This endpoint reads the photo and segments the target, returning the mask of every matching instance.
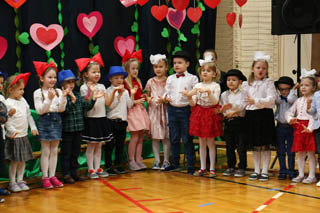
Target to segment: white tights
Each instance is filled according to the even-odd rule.
[[[153,141],[152,145],[155,161],[160,162],[160,141],[159,139],[153,139]],[[170,150],[170,144],[169,139],[163,139],[165,140],[161,140],[162,142],[164,154],[164,161],[167,162],[165,161],[169,162]]]
[[[268,169],[271,158],[271,151],[253,151],[253,155],[254,165],[255,173],[261,174],[260,173],[260,163],[262,157],[262,173],[267,174],[268,174]]]
[[[25,162],[23,162],[11,161],[9,167],[9,173],[10,183],[15,184],[15,183],[23,181],[23,177],[25,168]],[[17,175],[17,180],[16,178]]]
[[[93,170],[97,171],[100,167],[101,157],[101,152],[102,144],[100,143],[88,143],[86,153],[87,162],[88,168],[88,172],[89,170]]]
[[[51,178],[51,177],[55,176],[56,169],[57,163],[58,147],[59,141],[41,141],[41,157],[40,161],[41,169],[43,176],[43,178],[47,177]]]
[[[200,142],[200,148],[199,146],[200,154],[201,168],[202,170],[206,170],[206,165],[207,149],[207,145],[209,148],[210,166],[210,170],[214,170],[215,168],[216,151],[214,138],[199,138]]]
[[[315,152],[307,152],[303,151],[305,152],[298,152],[298,163],[299,177],[304,177],[304,173],[305,163],[306,156],[308,156],[309,164],[309,174],[308,178],[314,178],[315,176],[316,165]]]

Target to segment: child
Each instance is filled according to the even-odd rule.
[[[30,125],[32,136],[39,135],[34,121],[31,115],[29,106],[25,99],[23,98],[24,90],[30,75],[30,73],[26,73],[9,77],[6,81],[4,87],[4,93],[6,98],[6,105],[8,109],[15,109],[15,113],[7,118],[8,120],[5,125],[7,139],[5,143],[5,158],[10,160],[9,172],[9,176],[10,180],[9,187],[10,191],[15,192],[26,191],[30,189],[23,180],[24,171],[25,167],[25,162],[29,160],[33,159],[32,151],[30,143],[28,139],[28,128]]]
[[[128,73],[128,77],[125,79],[124,86],[129,92],[130,95],[132,89],[137,88],[137,90],[134,96],[134,105],[128,112],[128,130],[130,133],[131,137],[128,150],[129,158],[129,169],[135,171],[148,168],[142,163],[142,150],[143,134],[143,130],[149,131],[150,127],[150,121],[148,115],[144,106],[144,102],[147,101],[146,96],[142,94],[142,85],[140,80],[138,77],[139,66],[139,62],[142,63],[141,49],[131,55],[126,54],[121,62],[123,62],[125,71]]]
[[[124,80],[128,75],[121,66],[111,66],[107,77],[111,83],[111,86],[107,88],[106,94],[114,99],[113,100],[107,111],[107,116],[111,124],[113,131],[114,139],[110,143],[106,144],[105,149],[105,160],[107,171],[109,175],[123,174],[125,171],[123,167],[121,167],[121,161],[123,153],[125,138],[126,140],[126,129],[128,125],[127,118],[127,110],[133,106],[133,102],[134,96],[136,92],[136,88],[131,89],[131,99],[128,92],[123,85]],[[112,164],[112,151],[115,146],[115,153],[114,170]]]
[[[221,96],[220,104],[222,105],[222,111],[224,115],[224,119],[225,125],[224,131],[227,148],[226,148],[228,163],[228,169],[222,174],[225,176],[229,176],[233,175],[236,177],[243,177],[245,174],[245,170],[247,166],[247,152],[246,154],[247,147],[245,135],[245,121],[244,119],[246,103],[245,104],[244,100],[246,96],[244,91],[240,88],[243,81],[246,81],[246,77],[242,73],[240,70],[235,69],[231,69],[226,73],[227,81],[227,85],[229,90],[225,91]],[[235,171],[235,168],[237,160],[235,152],[236,148],[238,153],[239,159],[238,170]]]
[[[171,146],[172,156],[172,164],[165,169],[165,171],[172,171],[180,169],[179,163],[180,159],[180,143],[181,137],[185,148],[185,152],[187,156],[188,170],[188,174],[194,174],[194,157],[193,144],[191,139],[190,141],[189,130],[189,125],[190,107],[189,103],[188,98],[180,93],[185,90],[191,91],[198,82],[198,78],[194,75],[190,74],[187,70],[190,64],[190,58],[189,54],[185,51],[177,51],[173,57],[173,64],[174,70],[176,74],[169,76],[166,83],[164,96],[164,102],[169,103],[168,110],[168,116],[169,134]]]
[[[200,61],[200,70],[199,75],[202,82],[196,84],[193,89],[188,93],[186,89],[181,93],[187,96],[190,104],[192,106],[190,118],[189,134],[195,136],[199,137],[200,143],[200,156],[201,166],[200,170],[194,172],[194,176],[203,176],[206,172],[206,168],[207,146],[209,147],[210,165],[209,177],[215,177],[215,164],[216,154],[215,143],[214,138],[222,135],[222,119],[221,115],[215,113],[216,110],[219,109],[220,87],[216,82],[219,80],[219,76],[217,76],[216,68],[214,63],[209,61]]]
[[[293,104],[297,99],[297,97],[295,94],[295,90],[298,85],[298,83],[295,87],[292,78],[286,76],[282,76],[275,83],[276,88],[278,89],[280,94],[277,96],[276,103],[277,109],[275,115],[275,120],[277,120],[276,134],[278,147],[278,151],[277,153],[279,160],[280,169],[280,173],[278,177],[279,180],[285,180],[288,175],[291,181],[295,176],[295,169],[294,171],[295,163],[295,153],[290,151],[292,147],[293,141],[293,129],[291,125],[287,121],[285,116],[287,112]],[[286,152],[288,157],[288,170],[286,164]]]
[[[159,169],[163,170],[170,165],[169,160],[170,153],[169,132],[167,125],[168,125],[168,109],[167,104],[164,103],[162,97],[165,91],[166,79],[167,81],[168,62],[165,55],[158,54],[152,55],[150,57],[151,64],[153,65],[153,69],[156,76],[148,80],[145,89],[147,93],[148,97],[150,97],[151,101],[148,107],[148,111],[151,122],[151,126],[152,146],[155,159],[153,164],[152,169]],[[164,153],[164,160],[162,165],[160,168],[160,140],[162,141]]]
[[[80,93],[74,90],[76,78],[71,70],[63,70],[58,73],[58,77],[59,83],[64,90],[68,89],[67,103],[65,111],[62,114],[62,139],[60,157],[61,155],[61,168],[63,175],[63,179],[65,183],[73,184],[76,181],[81,181],[85,179],[77,174],[78,164],[78,157],[80,153],[81,143],[81,135],[84,129],[84,113],[89,110],[94,106],[97,97],[93,90],[91,90],[91,94],[94,94],[93,98],[88,101],[84,100]]]
[[[88,100],[89,100],[92,95],[89,88],[93,87],[94,92],[98,94],[103,94],[103,96],[97,99],[93,107],[90,111],[86,112],[85,119],[85,124],[84,131],[81,140],[88,143],[87,147],[86,154],[88,169],[88,177],[91,179],[96,179],[100,177],[107,177],[108,173],[104,171],[100,167],[102,142],[110,142],[113,138],[110,125],[106,117],[106,111],[105,107],[110,105],[110,100],[106,94],[106,90],[104,85],[98,83],[100,79],[101,75],[100,70],[100,66],[104,66],[100,53],[97,53],[92,59],[88,58],[81,58],[75,60],[80,72],[80,80],[84,81],[80,89],[81,96]]]
[[[41,157],[40,162],[42,174],[42,185],[46,190],[55,187],[63,187],[63,184],[57,179],[55,175],[57,163],[58,149],[59,142],[62,138],[61,137],[62,130],[60,113],[64,111],[67,101],[66,97],[68,93],[67,89],[63,91],[55,88],[57,80],[57,66],[51,61],[49,63],[33,61],[34,65],[40,80],[40,88],[34,91],[34,104],[36,111],[39,115],[38,120],[38,127],[40,136],[41,148]]]
[[[271,154],[270,148],[276,142],[275,135],[275,129],[273,109],[276,97],[276,91],[273,80],[268,78],[268,62],[271,57],[261,52],[255,52],[254,59],[252,66],[249,81],[243,83],[243,88],[246,93],[247,97],[245,100],[247,102],[245,120],[246,118],[247,138],[248,147],[253,150],[254,172],[249,176],[249,180],[269,181],[268,168],[270,162]],[[260,175],[260,161],[262,159],[262,172]]]

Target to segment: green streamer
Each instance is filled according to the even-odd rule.
[[[60,58],[61,57],[60,65],[63,71],[64,69],[64,56],[65,58],[64,46],[63,39],[59,45],[61,52]],[[60,25],[62,26],[63,21],[62,12],[62,7],[61,0],[58,0],[58,6],[57,4],[58,12],[58,20]],[[67,28],[64,28],[64,34],[67,34]]]
[[[14,9],[15,13],[14,22],[16,30],[15,34],[16,46],[16,54],[17,58],[16,67],[18,72],[20,73],[21,71],[21,48],[19,40],[20,33],[19,28],[20,24],[18,14],[18,10],[16,9]]]
[[[139,50],[140,49],[139,42],[139,36],[138,32],[139,30],[139,26],[138,22],[139,14],[137,5],[135,5],[135,9],[134,16],[135,19],[131,27],[131,30],[134,34],[135,32],[136,44],[136,50]]]

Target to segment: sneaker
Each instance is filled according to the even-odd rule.
[[[66,184],[71,184],[75,183],[75,180],[69,175],[65,175],[63,178],[63,182]]]
[[[72,178],[76,181],[82,181],[86,180],[86,178],[82,176],[80,176],[76,174],[77,175],[71,175]]]
[[[278,179],[279,180],[285,180],[286,178],[286,174],[279,174]]]
[[[269,179],[269,175],[267,174],[263,173],[258,177],[259,181],[268,181]]]
[[[320,180],[316,185],[316,186],[320,187]]]
[[[216,177],[216,173],[215,170],[210,170],[209,173],[208,177],[209,176],[211,178]]]
[[[110,176],[116,176],[117,174],[117,172],[111,167],[112,168],[108,168],[106,171],[109,175]]]
[[[313,178],[307,177],[309,178],[305,178],[302,182],[302,183],[307,184],[311,184],[316,182],[317,180],[314,176]]]
[[[138,160],[136,163],[140,169],[141,170],[147,169],[147,167],[142,161],[138,162]]]
[[[244,177],[245,175],[245,170],[243,169],[239,169],[235,171],[234,176],[235,177]]]
[[[54,176],[50,178],[50,181],[53,186],[57,188],[58,188],[65,186],[61,183],[63,182],[61,182]]]
[[[289,175],[289,179],[291,180],[295,178],[297,176],[290,174]]]
[[[100,168],[98,169],[97,170],[96,174],[100,177],[102,178],[107,177],[110,175],[106,172],[102,170],[104,169]]]
[[[160,170],[161,169],[160,164],[160,162],[156,161],[154,161],[152,168],[154,170]]]
[[[252,173],[249,177],[248,179],[251,180],[257,180],[259,176],[259,174],[257,173]]]
[[[302,177],[300,176],[296,176],[298,177],[293,178],[291,181],[295,183],[299,183],[302,182],[303,178],[304,179],[303,175]]]
[[[5,199],[4,198],[0,198],[0,203],[6,202],[5,201]]]
[[[89,179],[98,179],[99,177],[92,168],[90,171],[89,169],[88,175]]]
[[[229,168],[223,172],[223,175],[226,176],[232,176],[233,175],[235,170],[233,168]]]
[[[140,169],[140,168],[135,161],[131,161],[130,163],[129,161],[129,169],[133,171],[139,171]]]
[[[164,161],[161,167],[161,170],[165,170],[166,168],[170,166],[170,162],[166,161]]]
[[[51,183],[49,178],[47,177],[46,177],[42,179],[42,187],[46,189],[50,189],[54,187],[53,186],[52,183]]]
[[[7,196],[11,194],[11,192],[10,191],[3,188],[0,188],[0,195],[4,195]]]
[[[15,183],[13,184],[10,183],[9,186],[9,190],[12,192],[19,192],[23,190],[19,187],[19,185]]]
[[[194,172],[193,175],[196,176],[203,176],[206,172],[206,171],[201,169],[199,170]]]
[[[26,182],[22,181],[20,182],[17,183],[17,184],[20,188],[22,191],[27,191],[31,189],[26,185]]]
[[[124,168],[119,166],[115,168],[115,171],[119,174],[125,174],[126,173]]]
[[[178,166],[171,165],[167,167],[163,170],[166,171],[179,171],[182,169]]]

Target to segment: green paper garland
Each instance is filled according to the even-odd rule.
[[[65,58],[64,46],[63,39],[59,45],[61,52],[61,56],[60,54],[61,58],[60,65],[63,71],[64,69],[64,56]],[[63,19],[62,14],[62,9],[61,0],[58,0],[58,20],[60,25],[62,26]],[[48,58],[52,60],[50,57],[51,56],[51,52],[48,57]],[[66,29],[65,31],[66,27],[64,30],[64,36],[66,33]]]
[[[191,30],[191,33],[195,35],[196,37],[196,60],[199,61],[200,57],[200,27],[199,29],[200,23],[200,18],[195,24]],[[200,7],[202,11],[205,11],[205,7],[203,5],[200,1],[201,0],[197,0],[197,4],[199,8]],[[199,64],[197,62],[196,66],[196,70],[200,69],[199,68]],[[194,6],[195,8],[195,4],[194,2]],[[195,0],[194,1],[195,3]]]
[[[135,20],[132,25],[131,27],[131,31],[137,35],[135,35],[136,41],[136,50],[139,50],[140,49],[139,42],[139,38],[138,29],[139,29],[138,20],[139,14],[138,9],[136,4],[135,7],[135,11],[134,16]]]
[[[16,67],[19,73],[21,72],[21,49],[19,39],[20,34],[19,27],[20,26],[18,14],[18,10],[16,9],[14,9],[15,13],[14,22],[16,30],[15,36],[16,44],[17,44],[16,49],[16,54],[17,58]]]

